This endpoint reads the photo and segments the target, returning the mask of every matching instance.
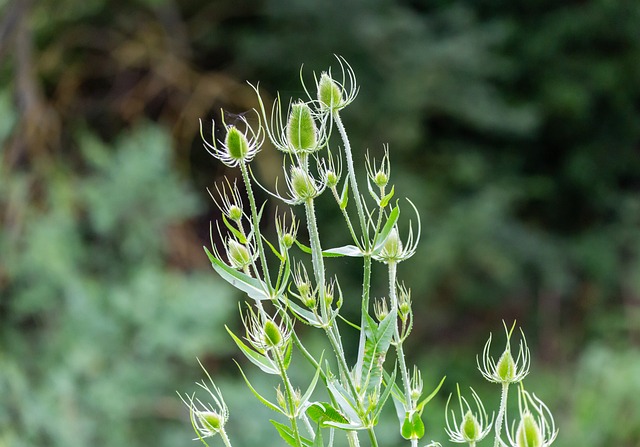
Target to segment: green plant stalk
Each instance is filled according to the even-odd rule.
[[[262,236],[260,230],[260,224],[258,218],[258,213],[248,170],[246,163],[240,163],[240,167],[248,198],[250,203],[251,215],[255,236],[262,268],[263,276],[271,292],[273,288],[267,264],[265,252],[262,240]]]
[[[325,275],[324,264],[322,258],[322,252],[316,218],[314,204],[312,199],[308,199],[305,203],[305,209],[312,253],[312,262],[317,283],[322,284],[320,296],[322,317],[325,321],[329,321],[329,317],[324,299],[325,295],[324,285]],[[349,389],[355,401],[359,402],[357,390],[350,372],[345,358],[340,335],[336,325],[330,323],[325,329],[326,334],[336,356],[342,374],[346,379]],[[377,446],[377,442],[375,434],[372,427],[368,427],[369,436],[372,441],[372,446]],[[357,435],[354,441],[357,442]],[[361,407],[359,411],[364,411]]]
[[[500,434],[502,427],[503,422],[506,417],[506,412],[508,393],[509,383],[507,382],[502,383],[502,388],[500,404],[498,415],[496,419],[495,426],[495,432],[494,447],[500,447],[502,443],[501,442]]]
[[[220,430],[220,435],[222,439],[225,446],[228,447],[232,447],[232,445],[228,436],[226,433],[227,432],[223,429],[224,430]]]
[[[368,314],[370,295],[370,285],[372,265],[372,260],[371,255],[364,255],[363,276],[363,291],[361,303],[361,322],[359,338],[359,344],[356,375],[358,384],[361,385],[361,370],[364,360],[366,337],[364,328],[366,327],[366,315]]]
[[[365,245],[364,249],[368,252],[371,247],[371,241],[369,240],[367,228],[367,221],[365,216],[364,209],[356,178],[351,147],[346,131],[341,119],[338,110],[332,112],[332,115],[335,123],[338,129],[343,142],[349,180],[352,187],[352,191],[356,205],[362,233],[362,238]]]
[[[371,261],[371,256],[369,252],[372,245],[368,235],[367,226],[364,210],[355,172],[350,142],[338,111],[336,110],[332,115],[337,128],[343,142],[348,176],[357,210],[362,234],[362,241],[364,245],[363,287],[361,306],[361,328],[359,340],[358,356],[357,365],[362,365],[366,341],[366,336],[364,330],[366,323],[366,317],[369,311],[370,291]],[[356,371],[358,378],[358,382],[360,382],[360,371]]]
[[[397,324],[394,324],[394,335],[396,339],[396,352],[401,371],[406,403],[405,411],[410,411],[413,407],[409,374],[406,364],[405,355],[403,349],[403,345]],[[392,305],[392,309],[398,309],[398,301],[396,288],[397,276],[397,263],[393,261],[388,263],[389,279],[389,294]],[[412,440],[412,445],[417,445],[417,440]]]
[[[303,446],[297,423],[296,410],[296,405],[294,401],[292,386],[285,369],[283,361],[279,352],[276,349],[275,356],[282,380],[285,387],[285,396],[287,400],[288,410],[289,414],[288,415],[297,444],[301,447]]]

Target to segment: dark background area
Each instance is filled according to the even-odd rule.
[[[216,211],[205,190],[223,176],[237,175],[212,159],[201,146],[198,120],[219,119],[220,108],[237,115],[258,105],[249,80],[268,96],[305,97],[298,78],[301,64],[307,78],[336,64],[334,53],[346,57],[358,77],[360,96],[342,115],[362,169],[365,151],[380,157],[383,143],[389,143],[396,194],[410,198],[420,211],[424,230],[418,254],[400,268],[400,277],[411,287],[417,323],[407,349],[412,361],[422,366],[427,387],[448,374],[446,387],[427,411],[427,439],[446,440],[440,429],[444,402],[457,381],[474,386],[488,402],[497,400],[497,389],[483,384],[474,361],[489,333],[501,334],[502,320],[519,322],[535,357],[527,383],[552,409],[561,432],[554,446],[637,446],[640,441],[640,137],[640,3],[634,0],[525,1],[356,1],[0,0],[0,446],[192,446],[189,418],[174,390],[189,391],[200,377],[196,357],[202,359],[229,398],[232,415],[230,430],[238,445],[279,443],[266,417],[260,430],[246,431],[241,417],[265,412],[238,381],[232,357],[239,358],[222,325],[237,325],[238,296],[214,275],[202,250]],[[326,247],[344,243],[329,197],[319,210]],[[267,185],[279,174],[279,155],[266,146],[253,166]],[[359,264],[336,264],[331,268],[354,271],[348,291],[359,287]],[[356,315],[358,302],[345,303],[346,315]]]

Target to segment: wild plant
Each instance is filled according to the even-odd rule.
[[[277,376],[279,383],[271,397],[259,393],[240,368],[243,378],[256,399],[279,416],[271,422],[287,445],[305,447],[332,445],[341,432],[351,447],[359,446],[366,438],[371,446],[379,446],[376,429],[385,404],[391,399],[397,412],[399,433],[413,447],[426,435],[422,414],[445,380],[426,392],[419,368],[409,366],[404,346],[414,324],[411,291],[398,279],[397,266],[415,255],[421,232],[420,215],[410,199],[397,200],[391,180],[391,165],[388,145],[380,161],[364,156],[367,194],[363,194],[356,173],[351,143],[340,115],[356,99],[359,90],[353,70],[344,58],[338,57],[338,77],[331,69],[314,76],[313,88],[308,88],[300,71],[306,98],[284,102],[278,95],[271,106],[265,105],[258,87],[254,87],[259,102],[254,124],[244,115],[232,124],[222,121],[224,137],[202,138],[209,153],[229,167],[239,169],[248,207],[237,183],[225,178],[211,195],[222,216],[211,232],[211,250],[204,248],[216,273],[248,297],[242,312],[244,336],[227,331],[247,360],[268,375]],[[488,414],[478,394],[472,388],[469,400],[457,389],[458,413],[447,405],[445,430],[451,442],[475,446],[493,432],[494,446],[543,447],[551,445],[557,433],[552,416],[545,403],[523,389],[522,380],[529,372],[530,354],[523,334],[515,359],[509,343],[515,327],[506,328],[507,347],[496,362],[490,355],[491,336],[477,365],[485,379],[501,385],[502,396],[498,413]],[[219,434],[225,446],[232,445],[225,428],[230,413],[220,392],[207,372],[208,381],[199,384],[208,394],[208,404],[193,395],[183,395],[197,438],[207,445],[207,439]],[[344,298],[339,275],[328,276],[326,265],[335,257],[358,258],[362,265],[362,281],[360,322],[349,322],[340,314]],[[324,249],[316,213],[316,200],[330,194],[351,241],[350,245]],[[283,154],[284,190],[262,186],[252,173],[251,162],[267,141]],[[262,233],[265,203],[258,203],[253,189],[257,186],[292,209],[275,214],[276,240],[270,241]],[[309,351],[295,329],[301,323],[323,332],[330,349],[321,353]],[[288,373],[295,352],[316,371],[307,383],[293,383]],[[385,297],[372,302],[372,271],[375,263],[386,271],[388,288]],[[507,422],[508,389],[514,383],[518,388],[519,418]],[[357,332],[357,356],[351,361],[345,354],[342,333],[346,330]],[[413,213],[400,231],[401,207]]]

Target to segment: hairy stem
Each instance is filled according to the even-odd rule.
[[[499,412],[495,424],[495,434],[494,447],[500,447],[502,443],[501,440],[500,435],[502,428],[502,424],[506,417],[506,412],[507,402],[509,383],[504,382],[506,383],[502,383],[502,388],[500,404]]]
[[[298,446],[302,447],[303,445],[299,430],[297,423],[297,418],[296,414],[297,410],[297,406],[294,400],[294,394],[292,386],[285,369],[283,360],[279,352],[277,350],[275,356],[282,380],[285,387],[285,397],[287,401],[288,411],[288,415],[296,442]]]
[[[268,268],[261,234],[257,208],[246,163],[240,163],[240,167],[247,194],[250,204],[252,223],[259,254],[262,269],[263,277],[270,289],[272,289],[272,285]]]
[[[403,345],[397,324],[394,324],[394,335],[396,342],[396,352],[402,376],[403,385],[405,393],[406,405],[406,411],[412,410],[411,389],[409,376],[409,372],[406,365],[405,355],[403,349]],[[389,274],[389,294],[391,302],[392,312],[394,308],[397,312],[398,306],[398,301],[396,289],[397,275],[397,266],[396,262],[389,262],[388,266]]]
[[[363,241],[365,250],[368,251],[371,245],[371,241],[369,240],[367,228],[367,221],[365,215],[364,209],[356,178],[351,147],[346,131],[341,119],[338,111],[333,111],[333,117],[334,121],[339,131],[344,147],[348,174],[352,189],[353,196],[355,201],[361,228]]]

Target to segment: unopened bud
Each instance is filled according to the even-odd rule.
[[[469,410],[468,410],[464,416],[460,426],[460,432],[465,440],[470,443],[479,441],[482,436],[482,429],[475,415]]]
[[[277,324],[271,320],[267,320],[263,327],[264,335],[264,340],[267,345],[271,347],[275,347],[279,345],[282,341],[282,334]]]
[[[310,107],[304,102],[293,103],[287,126],[287,140],[294,152],[309,152],[317,149],[317,130]]]
[[[340,86],[325,72],[323,72],[318,83],[318,99],[322,107],[332,110],[338,107],[342,101],[342,92]]]
[[[516,434],[516,447],[541,447],[543,444],[543,437],[540,428],[533,415],[529,412],[525,411],[521,418]]]
[[[234,268],[239,269],[244,269],[252,263],[253,259],[249,251],[245,245],[241,244],[234,239],[228,239],[227,250],[229,261]]]
[[[299,167],[293,166],[291,169],[290,181],[292,193],[296,199],[304,201],[316,197],[318,191],[317,190],[314,183],[309,174]]]
[[[245,135],[234,126],[230,126],[225,139],[225,147],[227,148],[228,156],[232,159],[238,161],[243,161],[249,152],[249,144]]]
[[[510,350],[505,350],[498,361],[496,365],[496,373],[503,383],[508,383],[513,382],[516,374],[516,366],[513,358],[511,354]]]
[[[243,214],[242,209],[235,205],[231,205],[228,210],[228,216],[232,221],[239,222],[242,218]]]

